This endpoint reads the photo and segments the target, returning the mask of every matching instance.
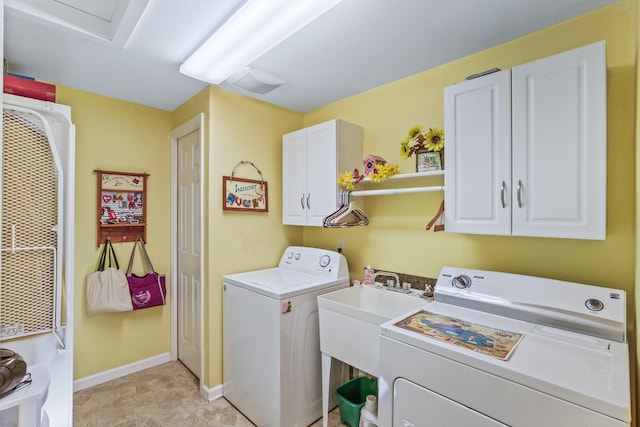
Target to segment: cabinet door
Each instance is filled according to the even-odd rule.
[[[307,209],[305,205],[307,194],[306,188],[307,184],[306,180],[307,160],[306,140],[307,130],[303,129],[283,135],[283,193],[282,197],[283,203],[283,224],[294,225],[305,225],[307,220]]]
[[[337,149],[336,130],[337,122],[334,120],[307,128],[307,188],[308,198],[305,202],[307,209],[307,225],[322,226],[323,219],[337,209],[336,205],[338,188],[337,181]]]
[[[507,235],[511,233],[510,211],[511,159],[511,83],[510,70],[505,70],[445,88],[445,132],[446,138],[445,163],[445,230],[452,232]]]
[[[513,234],[529,236],[604,239],[606,226],[606,66],[604,41],[519,66],[512,69],[513,101]]]

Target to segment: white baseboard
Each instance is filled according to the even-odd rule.
[[[97,385],[134,373],[156,366],[166,363],[170,361],[170,353],[165,353],[126,365],[115,368],[82,378],[74,381],[73,386],[73,391],[75,392]]]
[[[207,400],[210,401],[216,400],[222,397],[223,397],[223,387],[222,385],[218,385],[212,388],[207,388],[206,385],[202,384],[200,392],[202,397]]]

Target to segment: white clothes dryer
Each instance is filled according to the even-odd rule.
[[[223,352],[224,396],[229,401],[255,424],[262,427],[306,427],[322,416],[322,385],[317,296],[349,286],[349,273],[346,259],[342,254],[321,249],[295,246],[287,248],[281,258],[278,267],[223,276]],[[339,378],[335,378],[335,386],[339,385]]]
[[[513,274],[443,267],[435,288],[435,302],[381,325],[381,374],[379,380],[379,425],[396,427],[511,426],[569,426],[629,427],[631,420],[629,357],[626,336],[626,293],[620,290]]]

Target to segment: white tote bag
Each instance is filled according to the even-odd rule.
[[[130,292],[126,276],[120,269],[113,247],[109,239],[105,243],[96,272],[89,274],[87,278],[87,311],[89,315],[107,312],[120,312],[133,310]],[[109,267],[105,269],[105,265],[107,253],[109,254]],[[115,266],[116,267],[112,267],[112,256]]]

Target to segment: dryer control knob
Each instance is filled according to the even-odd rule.
[[[300,253],[296,253],[295,256],[295,260],[299,260],[301,256],[301,255]]]
[[[322,268],[326,267],[330,264],[331,260],[330,256],[325,254],[326,255],[321,256],[320,261],[319,259],[319,264]]]
[[[600,300],[593,298],[586,300],[585,304],[588,309],[592,311],[600,311],[604,308],[604,304]]]
[[[471,280],[468,276],[462,275],[461,276],[457,276],[452,279],[452,286],[453,286],[459,289],[464,289],[468,288],[471,284]]]
[[[287,255],[288,260],[289,259],[292,259],[293,257],[293,252],[289,252]]]

